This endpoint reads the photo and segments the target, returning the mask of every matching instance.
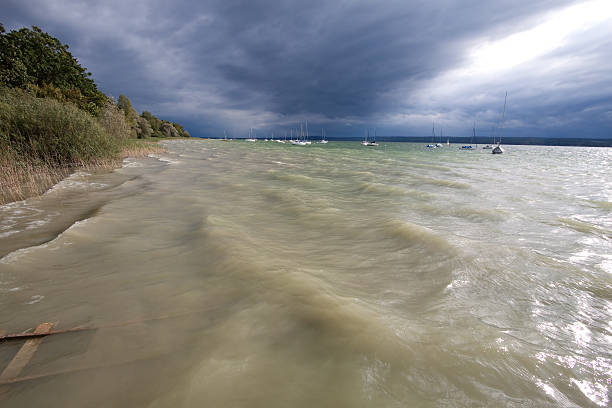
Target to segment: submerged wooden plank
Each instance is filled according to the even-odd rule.
[[[22,377],[17,377],[6,380],[0,380],[0,394],[8,385],[29,381],[64,375],[77,373],[85,371],[108,369],[131,364],[135,364],[160,359],[173,353],[161,353],[163,354],[152,356],[125,360],[123,361],[109,362],[98,364],[74,367],[52,372],[38,374]]]
[[[180,313],[138,320],[134,320],[97,326],[80,326],[68,329],[55,330],[51,330],[44,332],[37,332],[10,334],[0,331],[0,343],[7,341],[17,341],[45,337],[51,335],[63,334],[86,331],[93,331],[103,329],[117,328],[127,326],[152,322],[178,318],[201,314],[205,312],[209,312],[218,309],[217,307],[196,311]]]
[[[31,359],[38,348],[43,339],[43,338],[28,339],[9,364],[0,375],[0,383],[8,381],[18,377],[21,372]],[[50,332],[53,326],[53,323],[40,323],[33,333],[41,334]]]
[[[78,332],[87,331],[93,331],[98,330],[98,327],[82,326],[69,329],[57,330],[51,330],[45,333],[38,333],[34,332],[26,333],[8,334],[4,334],[0,331],[0,343],[7,341],[14,341],[32,339],[36,338],[40,338],[52,335]]]

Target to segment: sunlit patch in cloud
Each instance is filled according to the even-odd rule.
[[[452,124],[466,135],[470,128],[467,123],[476,120],[480,127],[492,132],[499,122],[504,92],[508,91],[508,110],[504,127],[521,135],[538,132],[533,136],[539,136],[545,133],[558,135],[563,133],[572,134],[571,129],[581,128],[580,134],[584,134],[585,122],[599,123],[602,129],[611,126],[605,113],[609,110],[612,85],[608,79],[612,64],[612,0],[593,0],[543,13],[530,28],[512,31],[510,26],[506,36],[495,39],[485,31],[474,37],[464,50],[464,59],[459,63],[448,67],[438,75],[424,82],[418,91],[407,97],[422,111],[424,107],[444,112],[454,111],[463,113]]]
[[[541,24],[531,29],[513,34],[500,40],[478,44],[475,48],[470,51],[470,62],[463,72],[467,74],[490,74],[497,71],[510,69],[522,63],[533,60],[566,44],[568,37],[578,34],[582,31],[607,20],[612,20],[612,0],[596,0],[572,6],[551,15]]]

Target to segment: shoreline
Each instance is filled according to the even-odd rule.
[[[167,150],[158,144],[161,140],[143,140],[131,141],[123,147],[118,158],[96,159],[88,163],[80,163],[62,166],[54,166],[47,164],[35,164],[28,162],[12,162],[8,160],[0,164],[0,206],[24,200],[42,195],[56,184],[70,175],[82,170],[98,172],[112,171],[120,167],[123,160],[129,157],[137,158],[146,156],[150,154],[163,152]]]

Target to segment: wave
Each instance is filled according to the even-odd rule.
[[[612,202],[606,201],[591,200],[587,200],[588,203],[597,208],[599,208],[608,211],[612,211]]]
[[[448,255],[457,255],[457,249],[445,238],[437,234],[432,230],[426,227],[406,221],[395,220],[384,223],[383,230],[384,233],[393,237],[401,242],[405,246],[413,246],[417,245],[425,247],[432,252],[437,253],[442,253]]]
[[[40,244],[14,250],[6,254],[0,258],[0,263],[5,264],[12,263],[26,254],[38,249],[46,248],[54,243],[61,238],[64,234],[73,229],[77,227],[86,223],[91,217],[87,217],[76,221],[64,230],[56,234],[51,238],[44,242]]]
[[[89,173],[77,171],[59,182],[46,191],[44,194],[52,194],[60,191],[69,190],[100,190],[109,187],[109,185],[105,183],[100,183],[96,182],[88,181],[88,177],[93,176]]]
[[[469,184],[461,182],[449,180],[436,179],[424,177],[415,177],[415,179],[422,182],[427,184],[439,186],[460,189],[468,189],[472,187]]]
[[[403,196],[408,195],[408,191],[400,187],[396,186],[379,183],[369,182],[361,183],[357,189],[358,192],[373,193],[382,195],[397,196]]]
[[[295,174],[283,172],[273,172],[273,177],[278,180],[288,182],[293,184],[308,185],[312,185],[314,180],[310,177],[300,174]]]
[[[587,234],[591,234],[595,235],[602,236],[612,239],[612,231],[590,223],[570,218],[564,218],[562,217],[557,219],[562,225],[573,230]]]
[[[451,208],[449,212],[451,216],[468,219],[474,221],[503,221],[505,218],[505,213],[499,210],[491,210],[487,209],[464,207],[459,208]]]
[[[148,157],[154,158],[160,161],[165,162],[171,164],[177,164],[181,163],[181,161],[164,156],[156,154],[149,154]]]
[[[145,165],[144,164],[136,159],[132,158],[127,158],[123,160],[122,164],[122,168],[129,168],[142,167]]]
[[[422,169],[435,170],[450,173],[454,172],[451,168],[444,166],[432,164],[425,164],[411,163],[410,162],[409,167]]]

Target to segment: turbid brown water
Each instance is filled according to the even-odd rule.
[[[167,141],[168,154],[125,162],[123,168],[108,174],[75,173],[43,196],[0,207],[0,329],[15,333],[52,321],[58,330],[83,325],[104,327],[96,331],[47,336],[20,377],[63,373],[0,387],[0,406],[7,406],[285,407],[490,407],[592,407],[609,405],[612,373],[612,182],[611,149],[509,146],[500,157],[484,150],[462,151],[455,146],[429,150],[418,144],[388,143],[371,149],[349,141],[300,147],[275,142]],[[0,342],[0,371],[6,366],[23,342]]]

